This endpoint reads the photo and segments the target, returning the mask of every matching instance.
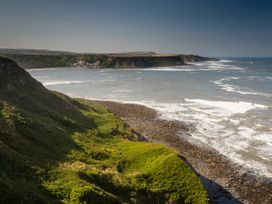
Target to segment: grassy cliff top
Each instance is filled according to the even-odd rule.
[[[51,55],[68,54],[77,54],[73,52],[62,51],[58,51],[43,49],[16,49],[4,48],[0,48],[0,53],[3,54],[15,54],[32,55]]]
[[[113,114],[100,105],[84,100],[76,100],[62,94],[49,91],[11,60],[0,58],[0,79],[6,79],[0,82],[0,178],[0,203],[132,203],[208,203],[207,193],[198,177],[187,166],[179,157],[175,151],[161,145],[139,141],[138,135]]]
[[[173,56],[199,56],[197,55],[192,54],[172,53],[159,53],[151,51],[141,51],[123,52],[103,53],[80,53],[74,52],[60,51],[41,49],[16,49],[0,48],[0,54],[5,55],[81,55],[85,56],[87,55],[102,56],[100,55],[106,56],[110,56],[115,57],[113,56],[131,57],[158,56],[162,57]]]
[[[79,66],[93,68],[133,68],[137,67],[137,68],[169,66],[181,66],[187,64],[184,62],[198,62],[210,60],[215,60],[215,59],[189,54],[162,54],[154,52],[133,52],[111,53],[78,53],[59,51],[27,49],[0,49],[0,55],[7,57],[17,62],[21,66],[25,68],[36,68],[59,67],[68,67]]]

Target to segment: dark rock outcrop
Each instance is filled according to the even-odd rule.
[[[219,59],[213,58],[205,57],[197,55],[190,54],[186,55],[188,54],[182,54],[184,55],[179,55],[180,58],[185,62],[197,62],[212,61],[216,61]]]
[[[178,66],[185,65],[185,63],[180,57],[176,55],[170,56],[158,55],[156,55],[152,56],[110,56],[111,62],[108,66],[109,67],[122,68],[133,68],[137,67],[139,68],[154,67],[173,66]]]

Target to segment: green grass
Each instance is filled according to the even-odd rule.
[[[207,193],[199,179],[185,164],[178,156],[176,152],[162,145],[154,144],[138,141],[138,137],[118,118],[100,105],[83,100],[74,100],[64,95],[57,93],[50,93],[45,104],[44,100],[36,100],[30,106],[26,105],[31,103],[15,99],[11,101],[0,100],[0,195],[0,203],[56,203],[60,202],[67,203],[164,203],[170,202],[187,203],[207,203]]]

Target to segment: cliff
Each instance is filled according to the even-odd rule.
[[[109,58],[110,62],[107,66],[107,67],[124,68],[133,68],[138,67],[136,68],[154,67],[173,66],[178,66],[185,65],[184,61],[177,55],[173,56],[154,55],[148,56],[130,56],[114,55],[110,55]]]
[[[182,54],[184,55],[179,55],[180,58],[185,62],[191,63],[196,62],[212,61],[215,61],[219,60],[215,58],[205,57],[197,55],[189,54]]]
[[[21,66],[25,68],[35,68],[58,67],[74,67],[72,66],[91,68],[142,68],[151,67],[174,66],[181,66],[191,62],[197,62],[211,60],[216,60],[216,59],[204,57],[196,55],[172,54],[159,54],[152,52],[142,52],[120,53],[96,54],[72,53],[56,51],[40,50],[18,50],[0,49],[0,55],[7,57],[14,60]]]
[[[94,102],[72,99],[65,95],[47,90],[43,85],[34,79],[23,69],[17,65],[14,61],[0,57],[0,190],[0,203],[133,203],[208,203],[207,193],[198,177],[174,151],[165,146],[141,141],[141,136],[137,134],[112,113],[102,106]]]

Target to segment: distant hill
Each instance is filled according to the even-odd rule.
[[[0,53],[3,54],[15,54],[32,55],[51,55],[68,54],[75,54],[77,53],[62,51],[57,51],[42,49],[14,49],[4,48],[0,48]]]
[[[151,67],[174,66],[179,66],[186,65],[186,63],[198,62],[212,60],[216,60],[216,59],[204,57],[196,55],[176,54],[160,54],[153,52],[135,52],[115,53],[95,54],[77,53],[57,51],[43,50],[19,49],[0,49],[0,55],[7,57],[14,60],[21,66],[25,68],[36,68],[59,67],[74,67],[99,68],[142,68]]]
[[[207,193],[200,180],[178,156],[176,152],[164,146],[140,141],[139,136],[118,118],[103,107],[93,102],[72,99],[65,95],[47,90],[43,85],[34,79],[23,69],[10,59],[0,57],[0,199],[0,203],[138,203],[208,203]]]

